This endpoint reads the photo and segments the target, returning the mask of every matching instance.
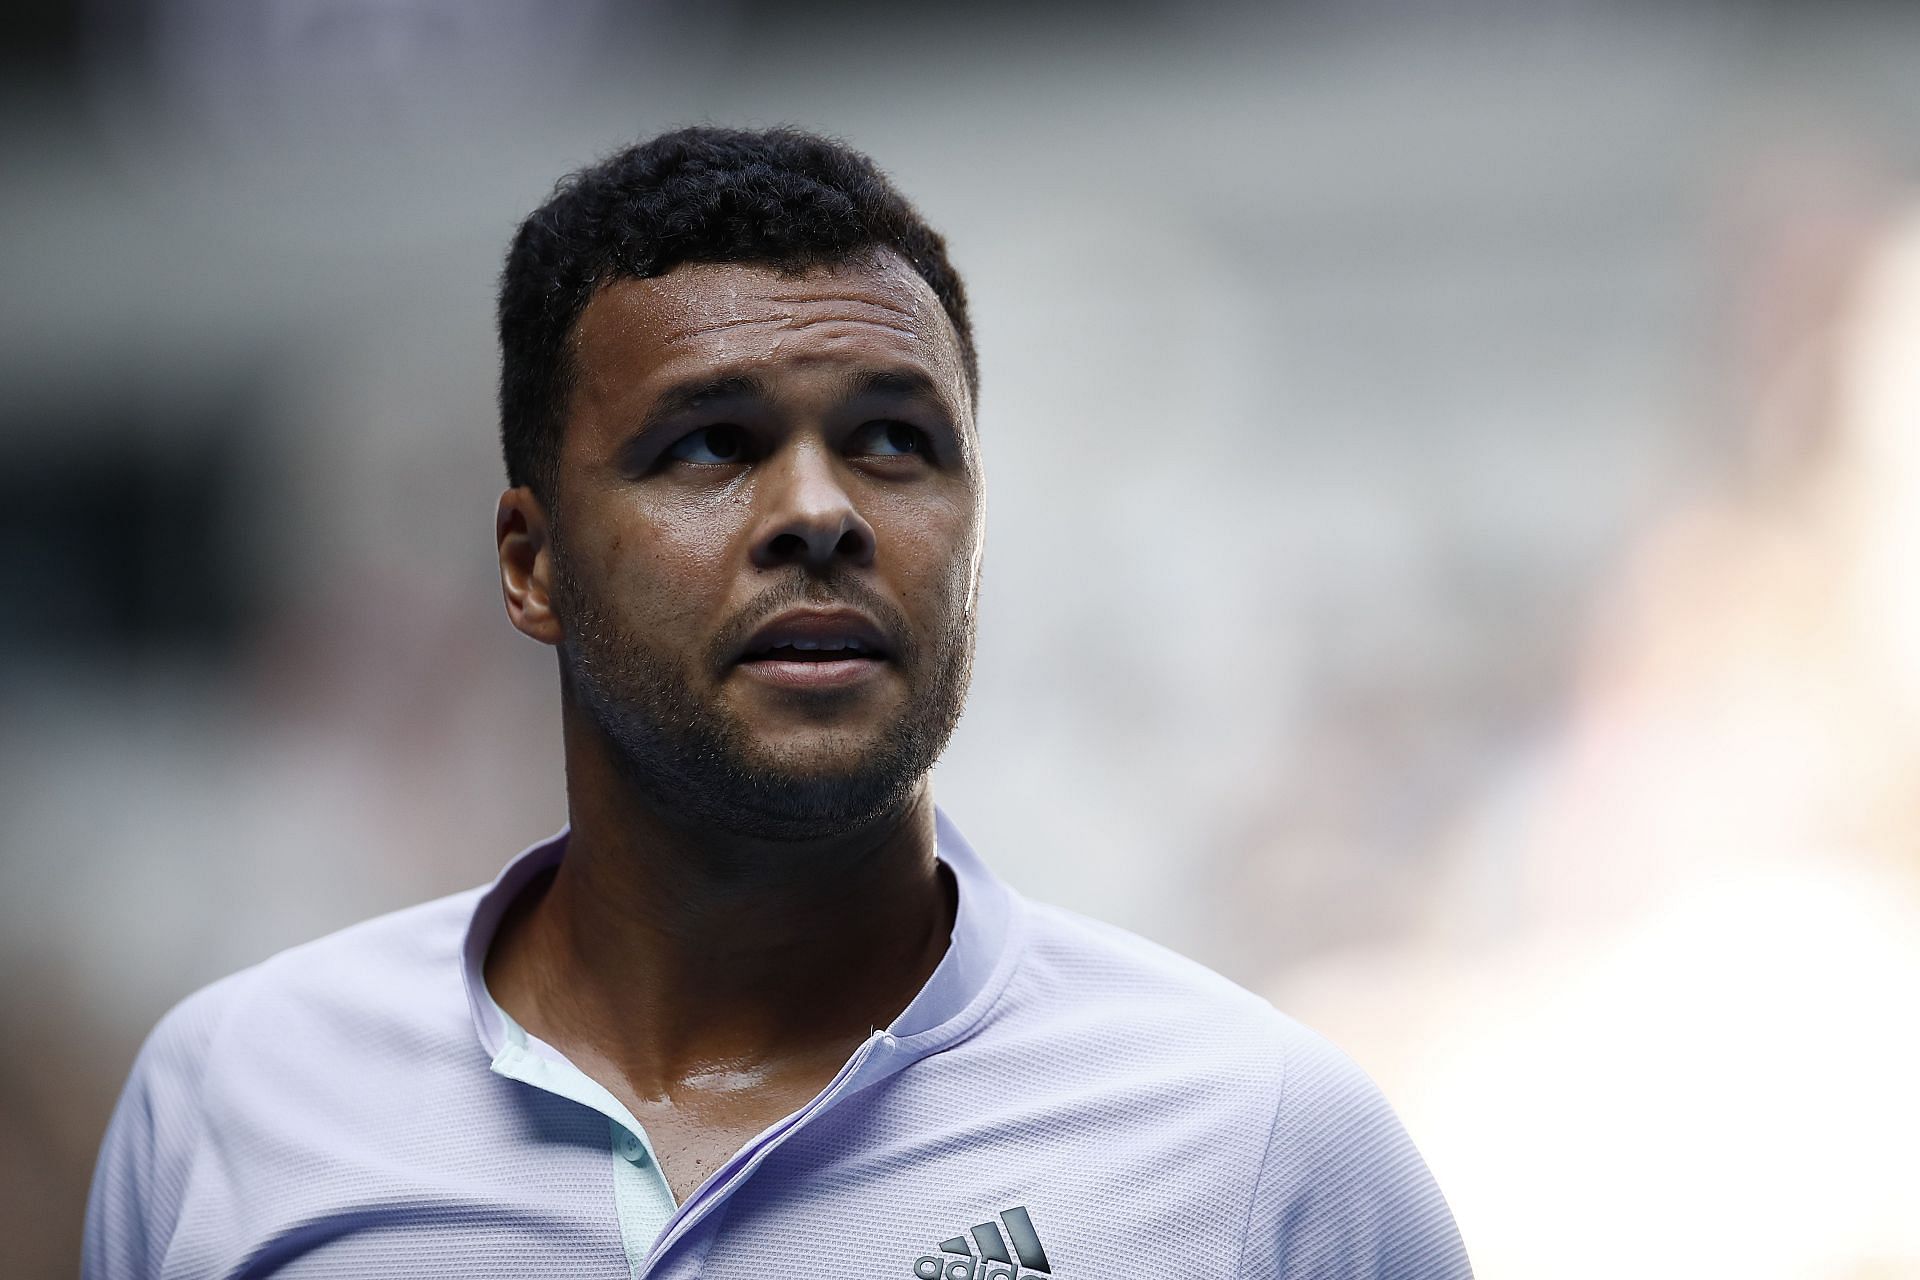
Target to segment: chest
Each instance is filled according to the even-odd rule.
[[[666,1101],[644,1102],[632,1096],[621,1098],[644,1129],[676,1202],[684,1203],[713,1172],[765,1130],[805,1103],[807,1098],[783,1093],[780,1099],[764,1098],[755,1105],[742,1102],[722,1107]]]
[[[781,1126],[823,1087],[810,1079],[765,1079],[665,1102],[626,1094],[619,1100],[641,1125],[688,1222],[670,1248],[654,1249],[678,1211],[647,1193],[648,1171],[625,1154],[606,1112],[556,1089],[480,1069],[407,1080],[401,1089],[374,1091],[285,1062],[303,1104],[227,1111],[208,1122],[223,1137],[196,1154],[162,1275],[177,1280],[232,1274],[395,1277],[449,1273],[517,1280],[548,1272],[622,1280],[650,1259],[648,1280],[757,1280],[805,1265],[808,1274],[988,1280],[1116,1280],[1141,1273],[1226,1280],[1233,1272],[1248,1218],[1248,1194],[1271,1128],[1272,1091],[1247,1081],[1198,1081],[1178,1071],[1151,1078],[1064,1067],[1060,1055],[991,1046],[937,1055]],[[692,1200],[698,1185],[743,1150],[756,1155],[752,1172],[727,1180],[727,1194]]]
[[[640,1124],[676,1201],[683,1204],[710,1175],[762,1133],[807,1105],[832,1079],[838,1063],[790,1064],[782,1069],[710,1073],[684,1080],[661,1096],[642,1096],[612,1064],[598,1063],[597,1077]]]

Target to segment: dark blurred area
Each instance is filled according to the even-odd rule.
[[[509,235],[565,171],[681,123],[805,124],[869,150],[948,236],[976,308],[990,505],[980,649],[968,716],[937,776],[941,804],[1016,885],[1192,953],[1334,1037],[1382,1080],[1448,1191],[1482,1276],[1920,1277],[1920,1031],[1911,1013],[1920,967],[1920,390],[1920,13],[1907,4],[1015,5],[213,0],[28,4],[0,17],[0,547],[0,1022],[18,1039],[0,1062],[0,1277],[73,1275],[93,1153],[139,1040],[167,1007],[209,980],[354,920],[475,884],[564,820],[552,663],[501,617],[490,525],[498,488],[491,295]]]

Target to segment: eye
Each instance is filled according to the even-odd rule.
[[[665,451],[665,458],[702,465],[715,465],[736,463],[746,460],[748,440],[745,430],[732,424],[718,424],[691,432],[677,441]]]
[[[853,442],[858,452],[890,456],[926,455],[927,451],[927,439],[924,433],[912,425],[895,420],[877,420],[862,425],[855,433]]]

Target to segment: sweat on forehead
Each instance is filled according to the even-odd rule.
[[[600,288],[576,325],[570,352],[576,389],[600,399],[636,391],[635,382],[650,383],[708,369],[748,369],[783,361],[910,366],[943,389],[956,410],[971,413],[971,396],[957,335],[934,292],[898,256],[882,251],[857,261],[831,263],[801,271],[754,264],[687,263],[657,277],[617,280]]]

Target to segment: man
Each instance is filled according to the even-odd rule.
[[[1370,1082],[1336,1051],[1231,983],[1135,937],[1022,899],[998,880],[932,803],[927,774],[958,720],[971,662],[982,537],[976,367],[964,292],[938,237],[862,155],[803,133],[694,129],[666,135],[573,176],[519,229],[501,286],[502,422],[509,481],[495,522],[503,593],[512,625],[558,651],[570,826],[512,861],[493,885],[367,923],[278,956],[194,995],[165,1018],[143,1050],[105,1141],[89,1206],[88,1276],[916,1276],[934,1280],[1467,1275],[1458,1233],[1425,1167]]]

